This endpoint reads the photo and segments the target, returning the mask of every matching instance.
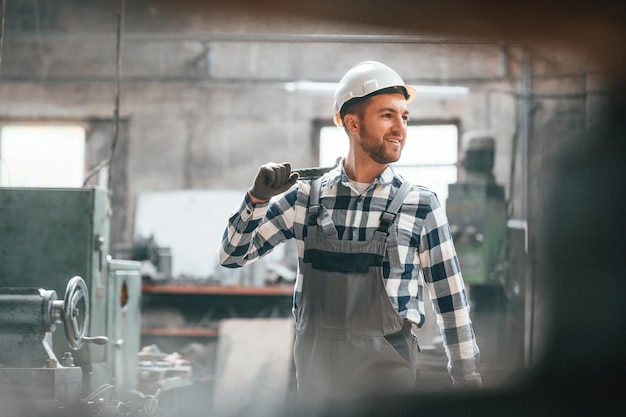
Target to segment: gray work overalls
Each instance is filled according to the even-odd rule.
[[[382,265],[387,246],[397,248],[397,237],[391,226],[411,184],[405,182],[381,217],[381,224],[370,242],[338,240],[338,234],[326,209],[319,201],[321,181],[316,179],[311,187],[307,232],[304,242],[303,285],[301,297],[297,310],[297,327],[294,354],[300,399],[321,400],[346,398],[364,395],[406,392],[414,387],[416,372],[417,341],[411,331],[411,323],[403,319],[392,305],[384,286],[382,271]]]

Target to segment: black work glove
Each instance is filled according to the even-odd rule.
[[[261,166],[259,169],[253,185],[248,191],[254,197],[259,200],[266,201],[270,200],[274,196],[283,193],[293,186],[299,177],[298,173],[291,173],[291,165],[288,163],[268,163]]]

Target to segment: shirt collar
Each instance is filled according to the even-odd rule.
[[[345,159],[342,159],[336,167],[328,173],[328,187],[331,188],[335,186],[339,182],[348,185],[350,180],[345,171],[343,163]],[[374,179],[372,183],[379,183],[383,185],[391,184],[393,179],[395,175],[393,168],[389,165],[385,170]]]

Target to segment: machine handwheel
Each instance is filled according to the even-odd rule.
[[[88,331],[89,317],[89,297],[86,284],[81,277],[75,275],[68,283],[65,294],[62,315],[62,321],[64,325],[66,337],[71,348],[77,350],[81,347]]]

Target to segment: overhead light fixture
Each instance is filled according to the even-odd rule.
[[[324,95],[333,94],[336,88],[338,83],[330,82],[317,82],[305,80],[296,80],[298,81],[285,83],[284,87],[286,91],[291,92],[302,92],[317,95]]]
[[[423,98],[440,99],[455,98],[467,95],[469,92],[469,88],[462,86],[414,86],[416,90],[416,98]]]
[[[462,86],[447,86],[433,85],[429,86],[421,85],[413,85],[416,90],[417,98],[428,99],[450,99],[464,96],[469,93],[469,88]],[[317,82],[306,80],[297,80],[297,81],[285,83],[284,87],[287,92],[300,92],[313,95],[319,95],[324,96],[333,94],[338,84],[334,82]]]

